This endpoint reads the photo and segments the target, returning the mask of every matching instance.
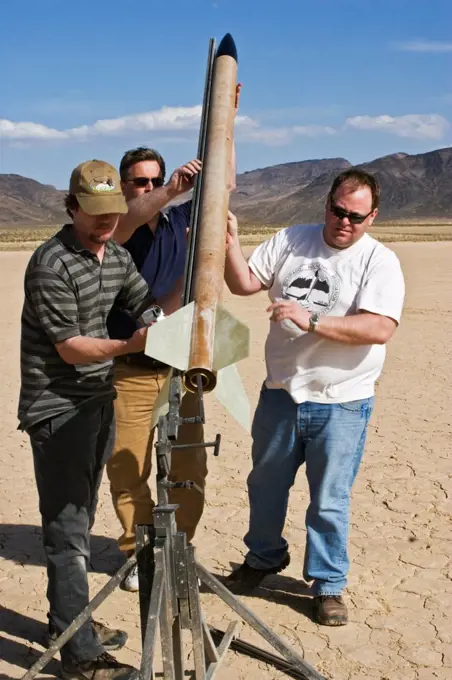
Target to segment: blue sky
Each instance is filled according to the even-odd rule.
[[[111,0],[107,2],[52,0],[24,0],[20,3],[2,2],[0,40],[0,173],[18,173],[65,189],[73,166],[92,157],[118,164],[124,151],[139,144],[155,147],[165,156],[169,171],[195,156],[209,37],[218,39],[229,31],[236,41],[239,57],[239,80],[244,84],[236,127],[238,171],[290,161],[341,156],[355,164],[394,152],[417,153],[452,145],[452,0],[174,0],[170,2]]]

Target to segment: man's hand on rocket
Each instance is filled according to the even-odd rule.
[[[176,169],[172,174],[167,184],[167,187],[173,197],[180,195],[187,192],[193,188],[194,182],[197,175],[200,171],[202,167],[202,161],[195,159]]]
[[[137,329],[132,336],[127,342],[127,353],[134,353],[144,351],[146,346],[147,332],[148,326],[144,326]]]
[[[234,107],[235,114],[233,115],[236,115],[238,111],[239,105],[240,96],[240,92],[242,87],[242,83],[238,83],[236,86],[235,105],[235,109]]]

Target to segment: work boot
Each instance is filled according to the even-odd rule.
[[[108,650],[117,650],[122,648],[127,641],[128,637],[127,633],[118,629],[111,629],[99,622],[93,621],[92,624],[94,629],[98,636],[100,644]],[[49,623],[46,641],[47,647],[48,647],[55,642],[58,637],[58,633],[50,621]]]
[[[138,671],[131,666],[119,662],[112,656],[105,652],[92,660],[83,662],[71,661],[66,661],[62,663],[62,678],[65,680],[134,680],[138,678]]]
[[[321,595],[314,597],[313,602],[312,614],[316,622],[322,625],[333,626],[340,626],[348,624],[348,611],[342,596],[338,595]]]
[[[238,594],[245,594],[252,591],[259,586],[266,576],[277,574],[284,570],[290,563],[290,554],[287,552],[282,561],[278,566],[267,569],[257,569],[252,567],[245,561],[240,567],[235,570],[225,579],[224,584],[232,592]]]

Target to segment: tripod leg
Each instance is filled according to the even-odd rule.
[[[172,611],[170,599],[168,566],[166,555],[162,551],[163,565],[163,592],[162,605],[160,609],[160,631],[162,654],[163,670],[164,680],[175,680],[174,654],[173,641],[172,618]]]
[[[173,653],[175,672],[175,680],[184,680],[185,674],[185,668],[183,652],[182,630],[181,625],[180,617],[178,614],[173,623],[172,629],[173,649]]]
[[[187,568],[188,584],[193,644],[195,668],[195,676],[196,680],[206,680],[206,672],[203,625],[196,568],[196,564],[194,556],[194,546],[187,546],[186,551]]]
[[[146,629],[143,647],[142,661],[140,671],[140,680],[154,680],[153,667],[155,644],[158,620],[161,612],[165,581],[164,583],[164,541],[157,538],[154,551],[155,567],[154,576],[149,607]]]
[[[190,616],[189,603],[188,586],[186,566],[186,535],[180,532],[175,534],[174,538],[175,562],[175,575],[177,594],[179,604],[180,620],[180,624],[183,629],[190,629]]]
[[[232,642],[237,635],[240,626],[239,622],[231,622],[223,636],[221,642],[216,650],[217,656],[217,661],[210,664],[206,676],[206,680],[214,680],[216,674],[219,669]]]
[[[196,562],[196,573],[201,580],[246,622],[284,657],[296,667],[303,671],[307,680],[326,680],[287,644],[268,627],[265,623],[250,610],[217,579],[213,576],[200,564]]]
[[[187,576],[185,565],[185,560],[186,538],[184,533],[175,533],[173,538],[175,576],[175,583],[177,598],[177,607],[173,624],[173,650],[176,675],[176,680],[184,680],[184,655],[182,633],[182,629],[190,629],[190,623]]]
[[[136,528],[136,545],[139,583],[139,597],[142,645],[144,644],[148,615],[154,571],[154,559],[153,555],[154,541],[154,530],[153,526],[139,525]]]
[[[218,655],[216,647],[211,635],[208,627],[203,617],[202,616],[203,634],[205,653],[206,657],[210,663],[218,661]]]
[[[22,680],[33,680],[36,676],[49,662],[63,646],[79,629],[90,617],[94,611],[98,608],[123,579],[128,570],[134,566],[136,562],[136,558],[133,554],[96,595],[93,599],[68,627],[26,673],[22,676]]]

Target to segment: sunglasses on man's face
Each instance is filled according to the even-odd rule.
[[[330,200],[330,210],[338,219],[342,220],[346,218],[350,221],[351,224],[362,224],[371,214],[373,211],[372,209],[368,214],[364,215],[352,212],[350,213],[346,211],[342,208],[336,205]]]
[[[164,179],[160,177],[151,178],[145,177],[136,177],[131,179],[127,180],[128,182],[132,183],[137,187],[147,187],[150,182],[154,188],[158,188],[164,185]]]

